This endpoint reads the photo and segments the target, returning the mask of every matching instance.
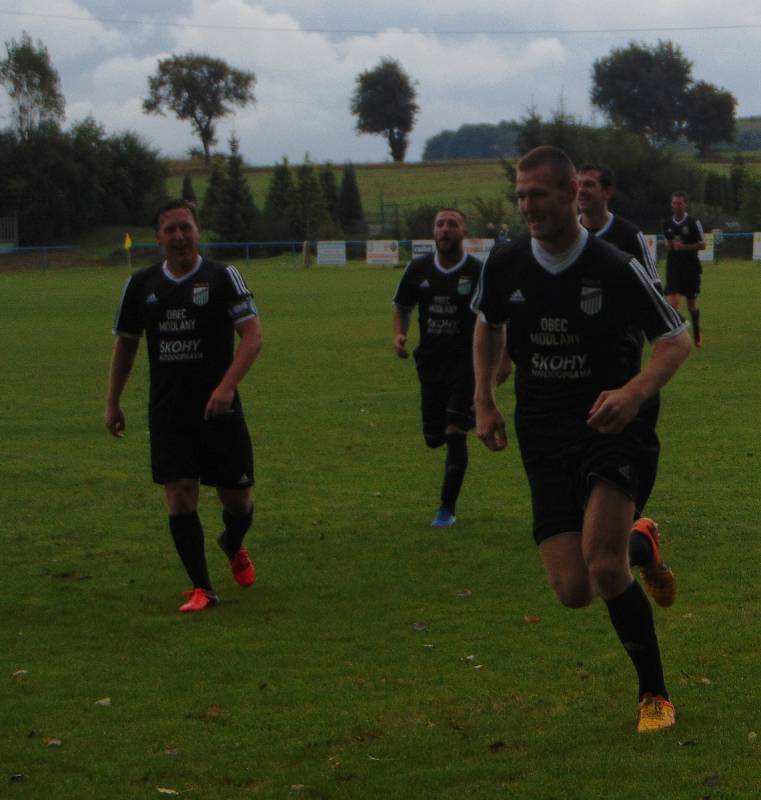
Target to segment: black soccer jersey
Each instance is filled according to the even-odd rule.
[[[634,224],[627,220],[611,213],[607,222],[601,229],[590,231],[600,238],[612,244],[624,252],[633,255],[645,268],[652,281],[660,288],[661,281],[655,261],[652,257],[645,238],[643,234]]]
[[[420,372],[434,371],[453,361],[472,362],[472,345],[475,316],[471,308],[471,301],[479,280],[482,266],[481,261],[467,254],[455,267],[446,270],[438,264],[435,254],[429,254],[412,260],[407,266],[396,290],[393,301],[400,308],[410,311],[417,305],[419,318],[420,342],[414,353]]]
[[[209,398],[232,362],[234,351],[234,325],[257,315],[253,298],[238,269],[202,258],[192,272],[180,279],[175,278],[162,263],[132,274],[125,285],[114,325],[114,334],[138,338],[145,330],[150,370],[150,390],[149,413],[151,424],[168,422],[189,423],[200,421]],[[236,391],[233,409],[240,410],[240,402]]]
[[[524,455],[555,451],[560,447],[577,443],[595,434],[586,424],[590,408],[601,391],[621,387],[640,371],[640,348],[637,333],[640,329],[651,340],[683,331],[685,324],[657,290],[641,263],[583,230],[576,248],[563,262],[544,255],[536,242],[527,236],[493,252],[485,264],[473,308],[491,324],[507,323],[509,352],[516,366],[516,424]]]
[[[701,222],[687,214],[680,221],[673,218],[666,220],[663,231],[665,238],[670,241],[680,241],[686,244],[695,244],[704,240]],[[667,266],[690,266],[697,270],[702,271],[697,251],[677,251],[669,248],[667,259]]]

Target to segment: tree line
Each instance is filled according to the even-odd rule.
[[[92,118],[87,118],[65,132],[52,123],[43,123],[23,137],[10,130],[0,132],[0,180],[4,188],[0,198],[0,217],[17,217],[20,243],[24,245],[59,243],[99,225],[149,224],[155,210],[164,200],[165,168],[158,152],[154,151],[137,135],[129,132],[110,135]]]
[[[343,166],[339,184],[334,166],[328,163],[318,168],[306,157],[301,165],[292,167],[285,158],[274,168],[262,208],[258,208],[247,181],[237,139],[233,136],[229,140],[230,154],[226,157],[215,157],[212,161],[207,188],[199,203],[190,176],[186,175],[183,181],[182,197],[199,205],[202,226],[213,233],[212,238],[220,242],[262,242],[277,243],[318,239],[364,239],[368,232],[354,166],[349,163]]]
[[[0,198],[0,215],[17,217],[20,245],[59,242],[101,224],[148,224],[156,207],[164,200],[165,169],[159,155],[139,135],[129,132],[107,135],[103,126],[91,117],[78,122],[65,132],[60,126],[65,114],[65,100],[60,89],[60,79],[42,42],[34,43],[26,33],[19,40],[6,42],[6,56],[0,63],[0,80],[7,90],[12,106],[12,126],[0,132],[0,179],[4,188]]]
[[[618,130],[639,134],[658,145],[672,143],[681,138],[694,145],[702,158],[717,144],[734,141],[736,134],[735,112],[737,101],[731,92],[704,81],[695,81],[692,76],[692,65],[678,45],[668,41],[660,41],[655,45],[631,42],[627,47],[614,49],[606,56],[595,61],[592,67],[591,103],[604,113],[609,125]],[[517,135],[518,121],[502,122],[497,125],[466,125],[455,131],[443,131],[427,141],[422,160],[445,160],[461,158],[483,158],[518,155],[522,152]],[[535,112],[529,109],[529,117]]]
[[[546,119],[533,110],[522,120],[518,141],[519,152],[525,152],[544,143],[564,149],[578,166],[588,163],[604,164],[612,168],[617,177],[617,190],[612,204],[613,210],[636,221],[644,229],[659,230],[668,199],[674,190],[681,189],[689,195],[692,207],[710,227],[720,227],[743,216],[744,192],[752,181],[741,157],[737,158],[728,174],[719,174],[706,170],[693,160],[682,158],[660,146],[644,135],[611,127],[598,128],[585,124],[564,110],[562,106]],[[512,162],[503,160],[506,177],[511,181],[515,178]]]
[[[531,108],[521,120],[490,125],[468,125],[429,139],[424,158],[457,159],[470,147],[471,157],[497,157],[506,153],[519,154],[538,144],[555,144],[567,150],[576,161],[606,161],[620,175],[619,211],[644,223],[675,185],[686,189],[726,215],[737,214],[754,203],[742,197],[755,182],[748,178],[739,189],[745,171],[737,164],[731,176],[708,177],[673,159],[663,145],[680,136],[688,137],[703,154],[713,144],[734,136],[736,99],[727,91],[692,78],[692,65],[676,44],[661,41],[655,46],[631,43],[594,62],[591,99],[609,118],[607,127],[587,126],[560,108],[546,121]],[[0,170],[6,189],[0,200],[0,215],[18,215],[23,241],[52,241],[74,235],[95,224],[146,224],[154,207],[162,201],[165,174],[158,154],[133,132],[107,136],[102,126],[90,117],[62,132],[65,104],[58,77],[45,46],[26,35],[6,43],[6,58],[0,61],[0,79],[12,100],[13,126],[0,134]],[[277,166],[261,210],[256,204],[246,181],[237,138],[230,139],[230,156],[212,159],[211,148],[216,142],[216,123],[236,107],[255,102],[256,76],[204,55],[191,53],[160,60],[143,104],[145,113],[171,113],[193,124],[210,167],[209,186],[201,205],[206,226],[222,241],[278,240],[283,241],[323,238],[364,238],[366,227],[353,167],[345,166],[339,187],[331,164],[319,170],[308,160],[293,169],[286,160]],[[350,104],[358,132],[385,136],[394,161],[404,160],[409,135],[418,112],[415,84],[397,61],[383,58],[379,65],[358,75]],[[471,198],[483,220],[504,212],[503,200]],[[431,210],[423,207],[409,211],[406,228],[417,230]]]

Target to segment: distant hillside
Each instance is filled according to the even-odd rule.
[[[506,157],[511,158],[518,156],[517,139],[521,123],[514,121],[503,121],[497,124],[466,124],[455,130],[445,130],[427,140],[422,157],[422,161],[436,161],[463,160]],[[727,150],[745,152],[761,150],[761,116],[756,116],[737,119],[737,134],[734,142],[724,144],[714,149],[721,151]],[[681,139],[672,146],[675,151],[692,152],[694,148],[685,140]]]
[[[384,206],[395,205],[401,210],[424,204],[461,206],[467,212],[472,211],[474,197],[490,200],[505,197],[509,187],[500,161],[493,158],[484,160],[408,163],[354,164],[365,213],[381,213]],[[167,193],[172,197],[180,196],[183,175],[190,175],[196,197],[201,200],[208,184],[208,171],[201,161],[175,161],[170,164],[170,176],[166,182]],[[273,167],[247,167],[245,171],[257,205],[261,210],[265,202]],[[342,166],[332,165],[337,178],[340,182]],[[315,165],[318,170],[325,165]]]

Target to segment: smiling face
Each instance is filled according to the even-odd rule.
[[[576,178],[561,180],[550,164],[543,164],[533,169],[519,170],[517,174],[516,193],[519,209],[531,236],[554,250],[556,245],[562,245],[567,241],[572,241],[578,231],[575,213],[578,185]]]
[[[586,170],[578,173],[578,207],[581,214],[598,215],[603,214],[607,209],[607,205],[613,193],[612,187],[602,185],[599,170]]]
[[[454,210],[446,209],[438,212],[435,218],[433,235],[437,252],[442,255],[448,256],[456,262],[462,257],[462,244],[467,235],[465,221],[461,214]]]
[[[199,254],[200,232],[191,211],[186,208],[174,208],[161,214],[156,232],[156,238],[164,254],[170,269],[173,273],[180,274],[190,271],[194,266]]]

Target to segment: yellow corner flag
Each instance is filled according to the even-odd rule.
[[[123,248],[126,250],[130,250],[132,246],[132,241],[131,237],[129,233],[125,233],[125,234],[123,242]]]

